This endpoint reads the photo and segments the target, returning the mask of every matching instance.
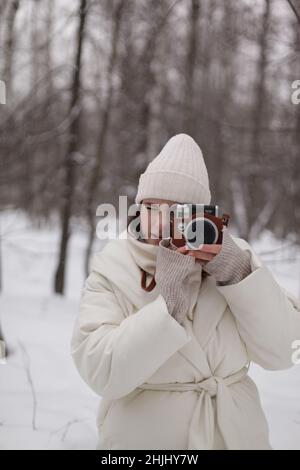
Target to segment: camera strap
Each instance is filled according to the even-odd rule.
[[[143,289],[144,290],[148,292],[152,291],[153,289],[156,285],[155,276],[155,272],[154,274],[151,281],[148,286],[146,285],[147,279],[147,272],[142,268],[140,268],[142,272],[141,281],[141,286]]]

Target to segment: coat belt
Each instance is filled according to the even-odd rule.
[[[188,449],[196,449],[200,450],[213,448],[215,424],[214,421],[214,415],[211,398],[216,396],[218,401],[217,408],[221,416],[217,416],[218,421],[221,432],[228,448],[238,449],[243,447],[243,437],[237,428],[234,427],[234,418],[235,406],[230,393],[227,387],[235,383],[242,381],[248,374],[249,364],[233,374],[226,377],[215,376],[211,376],[199,382],[175,383],[144,383],[136,388],[145,390],[176,391],[195,391],[199,393],[199,397],[196,404],[190,426],[189,433],[189,442]]]

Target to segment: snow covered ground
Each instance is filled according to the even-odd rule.
[[[78,303],[84,278],[83,265],[83,255],[86,244],[86,233],[79,223],[74,227],[67,272],[67,286],[65,298],[51,293],[56,260],[59,232],[53,227],[34,228],[28,219],[18,212],[0,214],[0,227],[2,238],[3,289],[0,298],[1,323],[11,351],[6,364],[0,364],[0,449],[95,449],[97,437],[95,420],[99,399],[82,381],[73,364],[69,351],[72,328],[78,309]],[[300,365],[286,371],[270,372],[252,364],[249,373],[258,384],[262,401],[270,426],[271,443],[275,449],[300,449]],[[270,233],[265,232],[258,242],[252,244],[257,253],[266,253],[262,256],[279,282],[298,297],[300,281],[300,252],[289,246],[287,242],[282,243],[275,240]],[[101,249],[99,240],[94,249]]]

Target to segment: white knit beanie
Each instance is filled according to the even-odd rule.
[[[184,133],[180,133],[170,138],[160,152],[148,165],[144,173],[140,174],[138,189],[135,200],[135,204],[139,204],[143,199],[152,198],[164,199],[174,201],[181,203],[189,203],[210,204],[211,197],[208,174],[206,166],[201,149],[192,137]]]

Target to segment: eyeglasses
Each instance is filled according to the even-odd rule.
[[[152,204],[149,203],[145,204],[141,204],[148,210],[150,210],[155,212],[157,211],[162,212],[167,211],[165,212],[170,213],[171,207],[174,205],[169,206],[165,203],[159,204]]]
[[[148,214],[151,214],[151,216],[155,216],[168,217],[171,223],[173,223],[174,216],[174,212],[170,209],[174,206],[173,204],[169,206],[165,203],[159,204],[155,203],[155,204],[146,203],[141,205],[145,207],[146,211],[147,210]]]

